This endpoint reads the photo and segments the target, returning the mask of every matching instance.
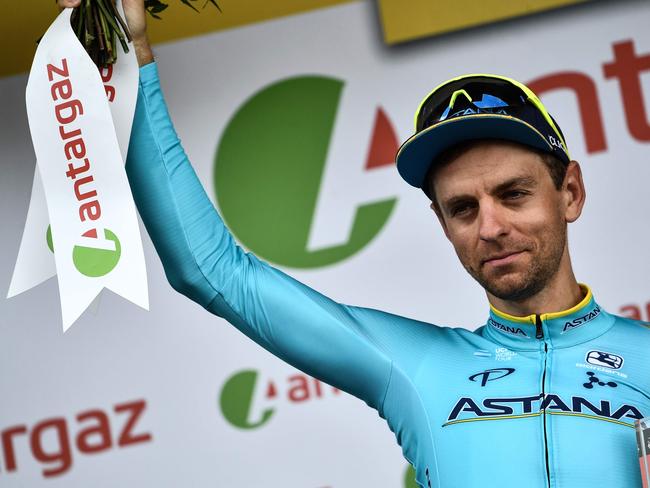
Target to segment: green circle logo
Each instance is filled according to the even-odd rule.
[[[308,249],[307,244],[326,163],[326,158],[344,84],[341,80],[319,76],[303,76],[280,81],[262,89],[245,102],[230,120],[222,136],[216,153],[213,178],[217,201],[223,218],[234,235],[248,248],[264,259],[285,266],[297,268],[316,268],[340,262],[363,249],[381,230],[393,210],[396,198],[358,206],[350,236],[344,244],[316,250]],[[398,148],[396,135],[385,113],[378,107],[371,141],[358,141],[369,146],[366,170],[391,163]]]
[[[54,247],[53,242],[51,229],[51,225],[48,225],[46,232],[46,242],[48,247],[51,252],[54,252]]]
[[[404,483],[404,488],[419,488],[416,480],[416,474],[415,470],[412,465],[408,465],[408,466],[405,472],[403,481]]]
[[[104,239],[100,240],[98,238],[97,230],[93,229],[83,234],[83,237],[98,239],[98,247],[93,247],[86,245],[75,245],[73,249],[73,262],[77,270],[82,274],[89,277],[100,277],[105,275],[112,271],[118,263],[121,255],[121,247],[120,242],[116,235],[108,229],[104,229]]]
[[[232,425],[241,429],[254,429],[260,427],[269,421],[274,412],[274,409],[265,409],[260,419],[256,421],[250,419],[250,412],[258,378],[258,372],[254,370],[245,370],[235,374],[227,380],[222,389],[220,396],[220,404],[221,410],[226,420]]]

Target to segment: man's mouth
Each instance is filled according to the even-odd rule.
[[[510,251],[493,255],[486,259],[482,261],[482,266],[491,266],[495,267],[502,266],[510,264],[518,259],[522,255],[524,251]]]

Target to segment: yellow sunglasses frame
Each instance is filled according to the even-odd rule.
[[[538,109],[557,136],[563,145],[567,156],[571,159],[569,153],[568,147],[560,131],[544,106],[535,93],[526,86],[518,81],[504,76],[491,74],[478,73],[476,74],[469,74],[450,79],[440,84],[430,91],[420,104],[414,116],[414,125],[416,133],[418,129],[417,126],[418,117],[424,105],[431,95],[447,84],[468,78],[477,77],[482,77],[493,78],[507,82],[519,88],[526,95],[528,100]],[[455,102],[455,98],[458,93],[454,93],[452,96]],[[471,98],[465,91],[465,94],[471,102]],[[463,93],[464,90],[457,90]]]

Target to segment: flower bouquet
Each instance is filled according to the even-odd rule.
[[[127,24],[120,14],[115,4],[115,0],[82,0],[82,4],[74,9],[71,19],[72,27],[91,58],[98,67],[104,67],[115,62],[117,58],[117,43],[119,42],[124,52],[128,52],[128,43],[131,39]],[[160,19],[159,14],[169,6],[160,0],[145,0],[145,9],[153,18]],[[193,4],[198,0],[181,0],[179,1],[197,12],[200,12]],[[220,10],[216,0],[206,0],[202,8],[210,4]]]

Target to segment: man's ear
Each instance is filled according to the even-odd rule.
[[[448,229],[445,222],[444,217],[440,209],[436,203],[432,201],[430,204],[430,208],[432,209],[435,214],[441,226],[442,227],[446,237],[449,239]]]
[[[585,202],[586,194],[580,166],[576,161],[571,161],[568,166],[562,189],[565,197],[565,220],[570,223],[578,219],[581,214]]]

